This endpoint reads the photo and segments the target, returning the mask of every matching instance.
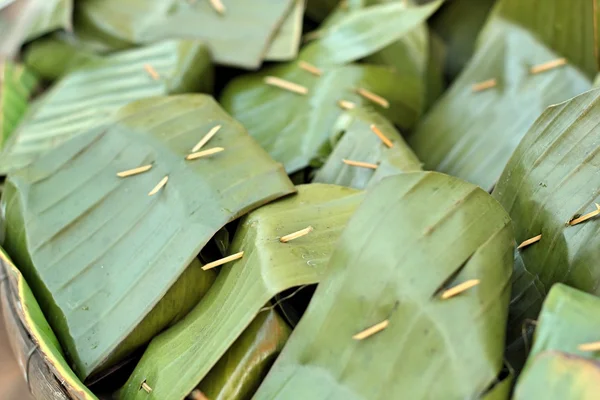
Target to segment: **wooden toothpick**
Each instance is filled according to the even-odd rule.
[[[377,169],[379,165],[370,163],[365,162],[350,160],[346,159],[342,159],[342,162],[350,166],[362,167],[364,168]]]
[[[211,155],[224,151],[225,149],[221,147],[216,147],[214,148],[209,149],[202,151],[192,153],[186,156],[186,160],[193,160]]]
[[[167,175],[148,193],[148,196],[152,196],[154,195],[162,188],[166,185],[169,178],[168,175]]]
[[[192,148],[191,153],[193,153],[199,151],[216,133],[223,127],[220,125],[218,125],[212,128],[211,128],[209,132]]]
[[[600,205],[596,203],[595,205],[597,209],[596,210],[579,217],[570,221],[569,220],[569,225],[573,226],[588,220],[595,217],[600,214]]]
[[[144,64],[144,68],[150,77],[155,80],[159,80],[160,78],[160,76],[156,70],[149,64]]]
[[[290,234],[283,236],[278,240],[282,243],[286,243],[295,239],[299,238],[308,234],[313,231],[313,227],[312,226],[308,226],[308,227]]]
[[[530,68],[530,72],[531,74],[535,74],[547,71],[567,64],[567,59],[565,58],[560,58],[542,64],[536,65]]]
[[[224,15],[226,11],[226,7],[224,5],[221,0],[210,0],[211,5],[215,11],[222,15]]]
[[[123,171],[117,173],[117,176],[122,178],[132,176],[139,174],[140,174],[149,170],[152,168],[152,164],[147,164],[149,165],[146,165],[131,169]]]
[[[145,379],[141,384],[140,389],[142,389],[149,394],[152,393],[153,390],[147,383]]]
[[[389,320],[385,319],[387,320],[385,320],[366,329],[356,334],[352,337],[355,340],[362,340],[367,338],[385,329],[389,324]]]
[[[376,134],[385,145],[389,148],[393,147],[393,144],[390,139],[385,136],[377,126],[373,124],[373,125],[370,126],[371,130]]]
[[[266,84],[280,88],[286,90],[299,94],[304,95],[308,95],[308,88],[298,84],[276,77],[272,76],[267,76],[264,80]]]
[[[488,80],[477,83],[472,86],[472,91],[475,92],[483,91],[484,90],[495,87],[497,84],[497,80],[494,78]]]
[[[472,279],[464,282],[444,291],[441,296],[442,300],[448,299],[457,295],[473,287],[478,285],[481,281],[478,279]]]
[[[298,61],[298,66],[302,69],[316,76],[321,76],[322,74],[322,70],[312,64],[309,63],[305,61]]]
[[[592,352],[600,351],[600,340],[599,342],[595,342],[582,344],[578,346],[579,351]]]
[[[192,391],[190,395],[191,399],[194,400],[209,400],[204,393],[197,389],[193,391]]]
[[[362,88],[357,88],[356,91],[358,94],[367,99],[385,108],[389,108],[389,102],[384,98],[366,89]]]
[[[345,100],[339,100],[338,103],[339,107],[345,110],[350,110],[355,108],[357,106],[353,102]]]
[[[202,267],[203,270],[207,270],[220,266],[229,262],[237,260],[242,258],[244,254],[244,250],[234,254],[223,258],[212,262],[207,264]]]
[[[517,249],[521,249],[528,246],[541,240],[542,236],[542,234],[536,236],[526,240],[521,243],[517,248]]]

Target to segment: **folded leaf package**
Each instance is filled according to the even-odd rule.
[[[232,253],[244,251],[244,257],[230,264],[222,270],[207,295],[183,320],[154,339],[117,397],[123,400],[144,400],[144,393],[139,391],[139,385],[145,379],[155,395],[162,399],[181,399],[193,390],[201,380],[205,383],[213,368],[257,315],[265,312],[265,304],[277,294],[289,289],[319,282],[327,273],[326,266],[332,251],[346,224],[363,199],[364,192],[342,186],[321,184],[298,185],[298,193],[267,205],[250,213],[241,219],[230,249]]]
[[[522,326],[527,320],[536,320],[546,294],[553,284],[560,282],[589,293],[600,295],[600,235],[599,209],[600,199],[600,175],[597,170],[600,163],[600,130],[596,124],[600,111],[600,89],[593,89],[570,100],[547,109],[535,122],[512,155],[494,190],[493,195],[509,213],[513,221],[517,243],[522,243],[534,237],[538,241],[517,250],[509,320],[509,339],[521,339]]]
[[[456,178],[433,172],[412,172],[385,178],[371,189],[344,231],[329,261],[328,273],[318,287],[305,314],[253,399],[366,399],[482,398],[496,382],[503,363],[503,348],[513,255],[513,237],[509,216],[492,197],[481,189]],[[504,398],[508,395],[509,385],[502,385]]]
[[[168,39],[196,39],[207,44],[216,63],[251,69],[257,69],[269,53],[271,44],[279,29],[294,6],[295,0],[229,0],[216,6],[209,1],[183,1],[169,0],[165,1],[129,0],[125,8],[121,0],[84,0],[78,2],[78,22],[75,27],[78,34],[85,38],[104,43],[108,48],[121,49]]]
[[[265,203],[296,190],[279,164],[273,162],[237,122],[225,113],[211,97],[204,95],[181,95],[147,99],[126,105],[111,122],[81,134],[46,154],[26,168],[10,175],[2,198],[6,232],[5,247],[18,264],[32,288],[78,375],[83,379],[102,368],[108,359],[112,362],[120,344],[142,321],[176,281],[212,236],[228,222]],[[185,158],[204,135],[218,124],[222,127],[206,146],[224,148],[221,152],[193,160]],[[144,172],[134,174],[127,171],[143,166]]]
[[[108,118],[114,115],[119,108],[130,102],[148,97],[197,91],[209,90],[212,86],[212,67],[208,50],[202,43],[191,41],[166,41],[142,48],[121,52],[92,62],[84,67],[68,74],[32,105],[30,112],[26,115],[10,141],[5,144],[0,159],[0,169],[4,172],[25,166],[40,155],[79,133],[103,123]]]
[[[247,127],[248,131],[269,153],[275,160],[282,162],[289,174],[310,166],[320,166],[329,153],[328,135],[340,114],[344,111],[340,106],[340,102],[349,106],[374,105],[380,113],[402,128],[411,128],[422,113],[425,100],[425,85],[417,79],[412,71],[397,71],[387,66],[352,63],[379,51],[420,26],[439,6],[440,2],[436,1],[423,6],[407,8],[399,3],[394,3],[372,6],[344,15],[323,29],[317,40],[309,44],[300,52],[298,62],[280,65],[234,79],[226,87],[220,99],[224,108]],[[376,25],[381,34],[376,36],[370,33]]]
[[[314,182],[329,183],[363,189],[371,187],[385,177],[405,172],[412,172],[421,170],[421,164],[400,134],[388,120],[375,111],[365,108],[355,108],[341,115],[335,125],[332,133],[333,151],[323,166],[315,175]],[[386,143],[391,144],[390,148]],[[383,139],[377,135],[382,135]]]
[[[515,389],[514,400],[527,400],[537,398],[547,400],[562,400],[567,399],[590,400],[596,400],[600,391],[600,362],[556,351],[547,351],[539,354],[535,357],[530,368],[524,372]]]
[[[479,185],[487,190],[492,189],[513,152],[533,122],[548,106],[562,102],[591,88],[591,82],[587,76],[552,48],[548,47],[528,30],[507,20],[496,14],[492,14],[479,37],[473,57],[459,76],[426,116],[419,123],[408,141],[427,169],[433,169],[456,176]],[[559,14],[553,14],[556,18],[552,22],[544,20],[545,26],[560,25]],[[551,0],[543,5],[555,3]],[[563,36],[562,41],[570,41]]]

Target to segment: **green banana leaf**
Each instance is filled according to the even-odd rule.
[[[444,69],[446,74],[450,80],[454,80],[463,69],[473,55],[475,49],[476,39],[486,20],[490,11],[496,0],[454,0],[445,2],[438,12],[433,15],[430,21],[430,24],[434,32],[438,34],[447,46],[447,55]]]
[[[0,58],[12,59],[16,56],[20,48],[25,41],[34,39],[42,35],[58,29],[72,30],[73,0],[15,0],[2,3],[0,3]]]
[[[471,61],[451,87],[420,123],[408,141],[417,155],[424,163],[426,169],[435,169],[461,178],[481,186],[485,189],[491,189],[496,182],[514,150],[529,127],[547,106],[566,100],[589,89],[592,83],[575,67],[568,65],[537,74],[530,74],[530,66],[557,59],[558,55],[547,48],[526,30],[495,17],[487,25],[479,40],[479,46]],[[473,85],[490,79],[496,79],[498,86],[479,92],[473,92]]]
[[[77,43],[72,37],[62,33],[56,33],[56,34],[36,40],[27,46],[23,55],[24,63],[39,76],[47,80],[53,81],[62,77],[68,73],[89,63],[100,62],[102,57],[90,50],[85,48]]]
[[[521,26],[533,33],[536,37],[555,52],[567,58],[591,79],[599,70],[596,58],[599,44],[595,42],[594,25],[600,11],[594,5],[595,1],[579,0],[554,0],[550,1],[530,0],[498,0],[493,12],[494,15]]]
[[[389,121],[373,110],[365,108],[356,108],[342,114],[336,123],[333,132],[342,137],[334,138],[333,151],[323,166],[315,175],[314,182],[329,183],[363,189],[371,186],[387,176],[401,173],[421,170],[421,163],[404,141],[400,134]],[[381,131],[395,145],[389,149],[381,141],[371,130],[371,125],[376,125]],[[375,164],[379,166],[376,170],[372,169],[347,165],[343,161],[344,159]]]
[[[596,400],[600,391],[600,363],[590,360],[554,351],[540,353],[535,359],[531,368],[522,375],[517,384],[513,400],[528,400],[533,399],[556,400],[574,399],[581,400]]]
[[[273,40],[266,54],[265,60],[270,61],[286,61],[294,59],[297,55],[299,50],[302,33],[304,12],[305,10],[305,0],[295,0],[295,4],[288,14]]]
[[[74,399],[83,400],[97,400],[96,396],[83,384],[71,369],[56,337],[43,314],[38,303],[25,279],[4,250],[0,248],[0,273],[5,271],[15,290],[17,300],[20,306],[15,308],[20,315],[20,319],[23,323],[32,340],[37,346],[48,366],[55,375],[60,378],[63,387]],[[6,297],[7,293],[1,293]]]
[[[28,33],[27,39],[31,40],[55,30],[62,29],[72,31],[73,5],[73,0],[32,0],[36,11],[34,22]]]
[[[600,133],[595,127],[600,111],[600,90],[595,89],[546,110],[536,121],[515,151],[494,190],[493,195],[507,210],[513,221],[517,244],[541,234],[541,241],[517,251],[509,321],[509,340],[520,338],[524,322],[536,319],[548,290],[554,283],[561,282],[578,289],[595,294],[600,294],[600,269],[597,261],[600,257],[600,225],[597,218],[572,226],[568,224],[575,216],[596,210],[594,203],[600,203],[599,195],[600,179],[597,169],[600,158],[598,151],[600,144]]]
[[[241,251],[245,252],[243,258],[224,267],[207,295],[190,314],[179,323],[152,341],[129,379],[118,395],[118,399],[158,399],[163,400],[180,399],[189,394],[199,382],[205,379],[211,369],[252,321],[267,302],[278,293],[293,287],[316,283],[323,277],[330,254],[346,223],[363,198],[362,192],[334,185],[312,184],[298,187],[298,194],[265,206],[251,213],[241,221],[230,248],[232,254]],[[315,229],[307,235],[287,243],[279,243],[279,237],[311,226]],[[150,395],[138,390],[143,379],[154,389]]]
[[[305,313],[254,399],[396,399],[479,398],[496,382],[503,363],[503,347],[514,241],[508,215],[495,200],[481,189],[456,178],[433,172],[414,172],[392,176],[383,180],[370,191],[343,233],[329,261],[328,274],[319,285]],[[469,279],[480,279],[480,284],[453,298],[442,301],[440,291]],[[355,340],[352,336],[384,320],[390,323],[385,330],[363,340]]]
[[[522,373],[526,373],[528,366],[535,363],[536,357],[546,351],[558,351],[588,358],[594,358],[600,362],[600,354],[579,349],[579,345],[600,341],[600,298],[562,284],[557,284],[552,286],[545,301],[536,326],[535,335],[532,349],[528,357],[528,363]]]
[[[38,87],[39,81],[36,75],[32,73],[29,69],[22,65],[6,62],[0,65],[0,148],[8,140],[22,119],[28,108],[28,102],[33,93]]]
[[[420,114],[422,93],[418,91],[417,85],[411,78],[398,75],[387,67],[366,65],[350,65],[324,70],[321,78],[301,69],[294,63],[266,69],[258,73],[237,78],[230,82],[222,94],[221,103],[226,110],[246,127],[249,132],[274,159],[284,164],[286,171],[292,173],[311,165],[321,165],[330,152],[328,136],[338,118],[344,112],[338,104],[338,100],[347,100],[359,105],[373,104],[353,91],[357,87],[365,88],[389,100],[390,108],[378,107],[382,114],[400,126],[412,126]],[[308,95],[304,96],[264,84],[265,76],[274,76],[303,85],[308,89]]]
[[[252,69],[258,68],[267,54],[273,38],[296,0],[225,0],[226,11],[222,15],[212,8],[209,1],[194,1],[190,2],[173,0],[163,1],[129,0],[124,8],[121,0],[79,0],[78,5],[78,18],[76,22],[76,32],[88,37],[95,38],[106,43],[114,49],[121,49],[141,44],[146,44],[166,39],[180,38],[200,40],[207,44],[216,63]]]
[[[211,400],[242,400],[251,398],[267,373],[270,367],[281,351],[291,332],[287,325],[274,310],[259,314],[197,387]]]
[[[295,190],[282,169],[247,134],[244,128],[223,111],[209,95],[182,95],[147,99],[129,104],[111,121],[80,135],[46,154],[28,167],[9,175],[2,201],[6,227],[5,248],[17,262],[40,302],[49,321],[74,365],[74,369],[82,379],[96,372],[119,354],[119,345],[154,307],[213,235],[227,223],[261,205]],[[211,146],[222,146],[226,150],[209,158],[188,161],[183,158],[206,131],[218,124],[223,127],[210,142]],[[118,178],[115,173],[145,164],[153,164],[152,170],[138,176]],[[148,194],[166,175],[169,182],[155,195]],[[164,310],[172,315],[179,313],[176,307],[164,306]],[[155,330],[155,323],[147,323]]]
[[[132,101],[148,97],[206,89],[212,86],[212,69],[207,48],[200,43],[184,41],[169,41],[147,47],[116,54],[90,66],[73,72],[60,81],[34,105],[2,152],[0,159],[0,171],[4,172],[25,166],[42,154],[68,139],[102,123],[113,115],[119,108]],[[157,80],[144,70],[148,64],[159,74]]]
[[[409,7],[402,2],[394,2],[353,9],[325,23],[319,34],[318,39],[308,45],[302,52],[300,58],[318,65],[342,65],[362,59],[376,52],[397,41],[405,35],[422,25],[437,9],[442,4],[442,0],[436,0],[421,6],[415,6]]]

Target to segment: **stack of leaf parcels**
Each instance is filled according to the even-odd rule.
[[[31,338],[65,394],[76,399],[168,400],[321,399],[357,400],[422,399],[600,399],[600,93],[592,84],[600,66],[600,6],[590,0],[253,0],[0,0],[0,160],[3,269],[19,290],[3,300],[19,302]]]

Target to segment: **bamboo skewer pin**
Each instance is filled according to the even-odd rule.
[[[388,327],[389,323],[389,320],[385,319],[387,320],[385,320],[366,329],[356,334],[352,337],[355,340],[363,340],[383,330]]]
[[[194,400],[209,400],[204,393],[197,389],[193,391],[192,392],[190,395],[191,399]]]
[[[471,87],[473,92],[478,92],[495,87],[497,84],[497,79],[493,78],[475,84]]]
[[[156,70],[149,64],[144,64],[144,68],[150,77],[155,80],[159,80],[160,78],[160,76]]]
[[[377,126],[373,124],[373,125],[370,126],[371,130],[376,134],[385,145],[389,148],[393,147],[393,144],[390,139],[385,136]]]
[[[222,265],[242,258],[244,254],[244,250],[234,254],[223,258],[212,262],[207,264],[202,267],[203,270],[208,270]]]
[[[316,76],[321,76],[322,74],[322,70],[312,64],[302,60],[298,62],[298,66],[302,69]]]
[[[292,233],[281,237],[279,240],[282,243],[286,243],[306,235],[313,231],[313,227],[312,226],[308,226],[308,227],[298,231]]]
[[[464,282],[444,291],[441,296],[442,299],[445,300],[455,296],[471,288],[476,286],[480,283],[480,279],[472,279]]]
[[[595,342],[582,344],[578,346],[579,351],[592,352],[600,351],[600,340],[599,342]]]
[[[273,86],[299,94],[304,95],[308,95],[308,88],[298,84],[276,77],[272,76],[267,76],[264,80],[266,84]]]
[[[536,65],[530,68],[530,72],[531,74],[535,74],[547,71],[567,64],[567,62],[566,58],[559,58],[545,63]]]
[[[149,394],[152,393],[153,390],[147,383],[145,379],[141,384],[140,389],[142,389]]]
[[[167,175],[148,193],[148,196],[152,196],[158,192],[158,191],[166,185],[169,178],[168,175]]]
[[[323,31],[321,30],[314,30],[303,35],[302,39],[303,43],[304,43],[318,39],[323,35]]]
[[[570,221],[569,220],[569,225],[572,226],[576,225],[583,222],[595,217],[600,214],[600,205],[596,203],[595,205],[597,209],[596,210],[579,217]]]
[[[222,15],[224,15],[226,11],[226,7],[224,5],[221,0],[210,0],[211,5],[216,12]]]
[[[149,165],[146,165],[131,169],[123,171],[117,173],[117,176],[123,178],[140,174],[144,172],[146,172],[152,168],[152,164],[147,164]]]
[[[338,103],[339,107],[345,110],[350,110],[355,108],[357,106],[353,102],[345,100],[339,100]]]
[[[191,153],[194,153],[198,151],[223,127],[220,125],[218,125],[212,128],[211,128],[209,132],[192,148]]]
[[[517,249],[521,249],[528,246],[541,240],[542,236],[542,234],[540,234],[536,236],[526,240],[521,243],[517,248]]]
[[[370,163],[358,161],[343,159],[342,158],[342,162],[347,165],[352,166],[367,168],[373,169],[377,169],[379,165]]]
[[[384,108],[389,108],[389,102],[384,98],[366,89],[362,88],[358,88],[357,87],[356,92],[363,97],[383,107]]]
[[[225,149],[221,147],[214,147],[214,148],[192,153],[186,156],[186,160],[193,160],[211,155],[224,151]]]

